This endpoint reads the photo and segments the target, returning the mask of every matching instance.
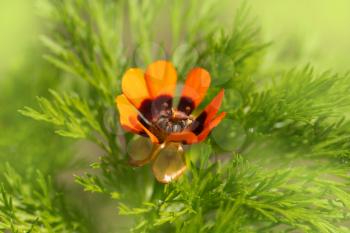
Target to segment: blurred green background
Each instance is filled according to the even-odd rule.
[[[28,168],[41,170],[46,174],[50,174],[67,183],[73,182],[72,173],[79,172],[79,166],[73,156],[81,146],[80,144],[73,146],[71,142],[54,134],[53,130],[50,126],[27,119],[16,111],[24,106],[36,106],[35,96],[47,96],[49,88],[59,88],[60,83],[58,79],[59,72],[45,61],[42,57],[43,50],[39,38],[45,23],[38,19],[38,15],[42,13],[43,6],[42,1],[20,0],[0,0],[0,142],[0,163],[7,161],[20,172],[24,172]],[[274,0],[247,0],[261,27],[264,40],[272,42],[261,69],[268,73],[270,68],[281,69],[309,64],[322,71],[330,69],[340,72],[346,72],[348,65],[348,54],[350,50],[350,31],[349,27],[350,19],[350,0],[286,0],[282,1]],[[227,8],[227,15],[222,16],[229,21],[233,18],[232,13],[242,1],[232,1],[232,10]],[[93,153],[92,149],[87,153]]]
[[[39,26],[36,18],[34,1],[16,0],[11,1],[9,0],[0,0],[0,34],[1,32],[0,41],[0,74],[1,78],[5,77],[7,72],[21,69],[21,67],[26,61],[25,60],[27,50],[35,44],[38,43],[37,40],[38,28]]]
[[[309,63],[320,69],[333,69],[339,71],[345,71],[347,67],[347,57],[350,50],[350,31],[349,27],[350,19],[350,15],[348,12],[350,8],[350,2],[347,0],[310,0],[306,1],[298,0],[247,0],[248,4],[251,6],[253,14],[257,16],[258,21],[262,27],[262,31],[265,39],[273,42],[272,46],[267,57],[266,62],[273,62],[279,64],[300,65],[300,63]],[[0,78],[7,77],[9,72],[13,72],[21,69],[28,59],[28,49],[35,47],[39,43],[38,36],[40,34],[41,22],[38,22],[37,15],[42,5],[38,1],[30,0],[0,0]],[[232,0],[232,8],[241,2]],[[30,53],[38,53],[35,50]]]
[[[269,62],[283,65],[293,66],[302,65],[299,63],[310,64],[320,70],[325,70],[332,69],[340,72],[347,71],[349,65],[348,60],[348,56],[350,49],[350,28],[349,30],[350,16],[349,12],[350,6],[350,1],[344,0],[309,0],[305,1],[299,0],[286,0],[282,1],[272,0],[250,0],[253,10],[253,14],[257,14],[258,20],[261,24],[263,33],[266,39],[273,42],[272,48],[266,59]]]

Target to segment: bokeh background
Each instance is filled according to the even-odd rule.
[[[58,79],[59,71],[42,58],[43,48],[39,39],[46,22],[41,20],[39,16],[45,11],[45,1],[17,0],[0,0],[0,163],[9,162],[17,171],[25,173],[27,169],[40,169],[45,174],[49,174],[55,178],[55,182],[63,186],[70,187],[72,197],[78,194],[83,196],[79,200],[86,209],[96,214],[99,210],[85,203],[90,197],[82,195],[82,191],[79,186],[74,185],[72,174],[80,174],[90,160],[99,153],[86,142],[73,143],[56,135],[50,126],[28,119],[18,113],[18,109],[24,106],[36,106],[35,100],[36,96],[47,96],[50,88],[61,89],[63,84]],[[248,3],[261,26],[264,41],[272,41],[261,68],[267,74],[271,68],[278,69],[310,64],[320,71],[331,69],[341,73],[347,71],[349,66],[350,38],[350,31],[349,27],[350,19],[350,0],[282,0],[249,0]],[[232,0],[232,7],[223,12],[223,19],[233,19],[232,13],[241,2]],[[98,215],[100,219],[113,221],[113,216]],[[101,214],[110,212],[100,210]]]

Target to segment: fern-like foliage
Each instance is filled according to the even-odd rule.
[[[225,6],[225,2],[192,0],[188,1],[125,1],[53,1],[47,6],[49,23],[46,36],[41,39],[48,49],[46,59],[62,71],[69,82],[64,92],[50,91],[52,97],[38,97],[39,108],[25,107],[21,113],[32,118],[53,124],[61,136],[90,140],[100,146],[100,159],[91,164],[93,170],[76,176],[76,181],[87,191],[109,197],[119,209],[119,214],[127,217],[130,228],[135,232],[314,232],[347,232],[350,206],[348,162],[349,158],[349,125],[348,121],[350,80],[348,75],[315,71],[309,66],[264,74],[258,69],[269,44],[262,41],[256,21],[251,19],[248,8],[244,6],[239,9],[232,20],[232,27],[228,30],[214,19]],[[120,93],[120,82],[123,72],[129,67],[138,66],[142,67],[154,60],[166,58],[173,61],[182,76],[192,67],[199,65],[208,69],[213,77],[213,84],[208,93],[208,100],[220,89],[225,87],[224,111],[228,111],[228,116],[206,142],[187,149],[186,154],[189,170],[179,181],[166,185],[158,184],[152,176],[148,167],[134,169],[128,165],[128,147],[133,136],[122,131],[114,105],[114,97]],[[4,193],[4,205],[11,206],[9,199]],[[163,30],[170,38],[159,33]]]
[[[69,208],[63,196],[55,192],[50,178],[45,177],[42,173],[38,171],[34,173],[29,171],[25,180],[8,164],[3,168],[2,178],[3,181],[0,189],[1,193],[0,200],[0,230],[3,232],[15,232],[13,233],[27,232],[89,232],[88,224],[84,222],[84,217],[80,215],[70,207]],[[33,183],[30,179],[34,179]]]

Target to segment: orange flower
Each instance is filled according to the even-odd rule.
[[[152,170],[158,181],[166,183],[179,177],[184,171],[186,166],[182,144],[192,144],[201,142],[206,138],[212,129],[218,125],[225,115],[225,111],[216,116],[221,104],[224,94],[224,90],[221,90],[217,95],[197,117],[193,116],[192,112],[202,101],[210,84],[211,79],[209,74],[205,69],[199,68],[192,69],[188,74],[178,105],[174,109],[173,102],[177,79],[177,74],[173,65],[167,61],[156,61],[147,67],[146,72],[137,68],[132,68],[126,71],[122,79],[122,90],[123,94],[116,97],[116,102],[120,115],[120,122],[122,127],[127,131],[147,137],[149,137],[154,146],[148,157],[141,160],[135,160],[131,159],[130,164],[137,166],[141,166],[152,160],[153,162]]]

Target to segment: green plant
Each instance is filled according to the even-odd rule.
[[[349,157],[349,124],[347,118],[349,103],[348,91],[350,87],[349,76],[328,72],[320,73],[309,67],[287,70],[281,74],[279,70],[268,75],[260,72],[259,66],[268,47],[260,38],[256,21],[250,19],[246,5],[240,8],[233,21],[232,29],[228,30],[213,19],[217,15],[216,7],[224,6],[225,2],[218,4],[214,1],[168,1],[97,1],[50,1],[47,7],[49,22],[47,35],[41,38],[48,49],[46,59],[61,70],[71,80],[64,92],[50,90],[51,97],[38,97],[39,109],[26,107],[20,111],[23,115],[55,125],[60,136],[89,140],[97,144],[102,149],[100,159],[91,165],[94,171],[89,171],[84,175],[76,175],[76,181],[88,191],[110,197],[119,208],[119,214],[128,216],[127,228],[137,232],[287,232],[293,231],[314,232],[347,232],[350,206],[348,161]],[[173,61],[183,78],[190,67],[198,65],[207,68],[213,77],[213,86],[209,91],[207,101],[221,88],[225,88],[224,110],[228,112],[227,118],[206,142],[189,148],[186,155],[190,169],[179,181],[164,185],[157,183],[151,175],[148,167],[135,169],[128,165],[128,145],[133,136],[121,131],[114,102],[115,96],[120,93],[120,81],[123,73],[128,67],[144,66],[151,61],[165,58]],[[172,37],[164,39],[157,28],[168,24],[164,29]],[[115,230],[123,231],[117,226]]]

